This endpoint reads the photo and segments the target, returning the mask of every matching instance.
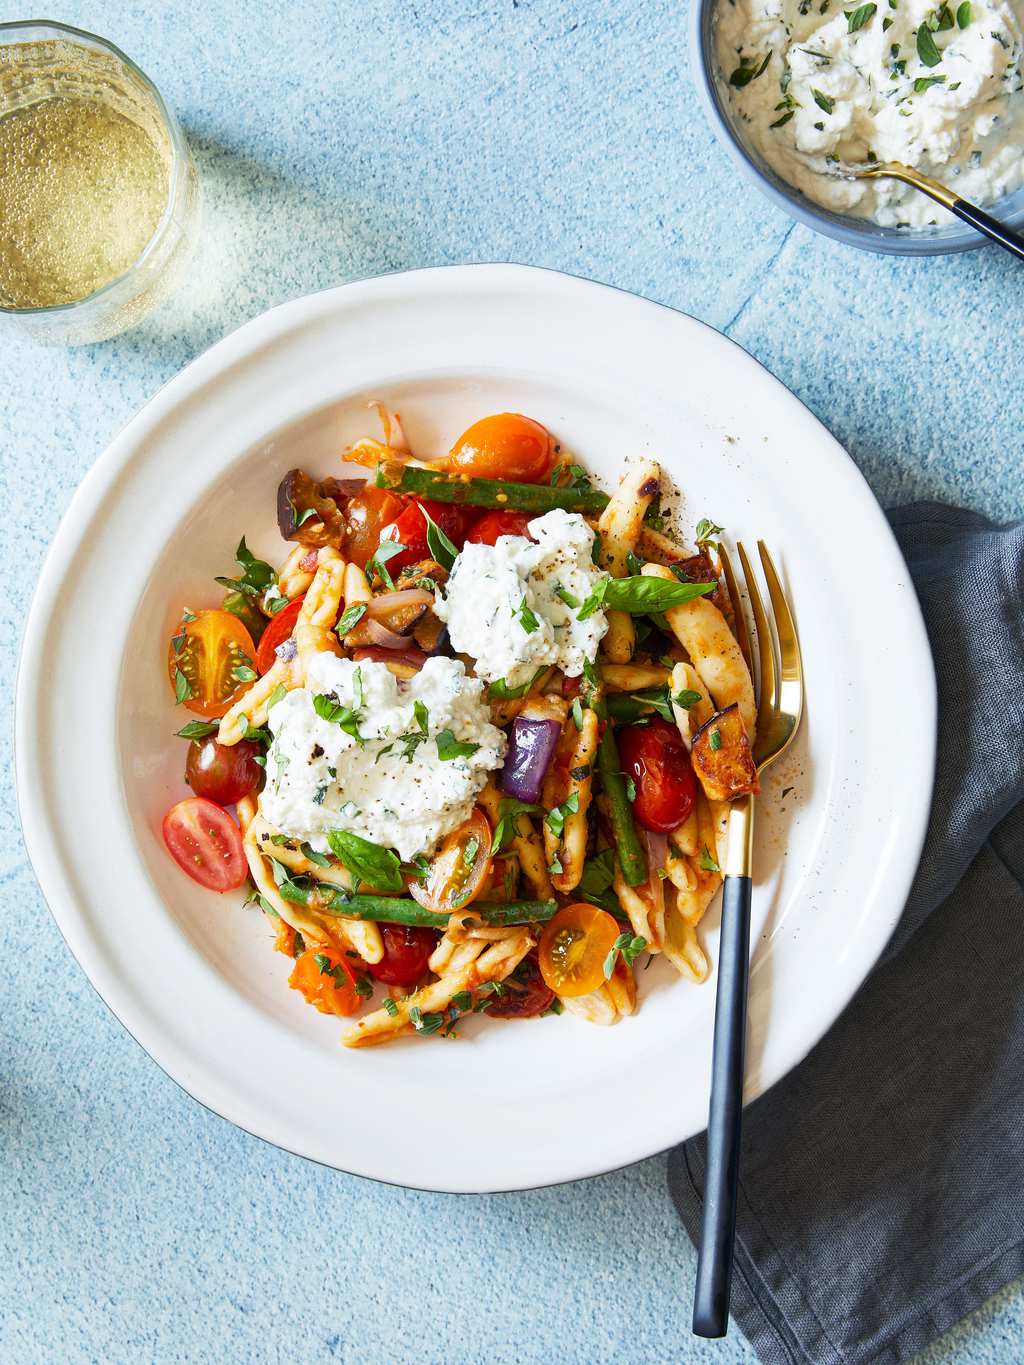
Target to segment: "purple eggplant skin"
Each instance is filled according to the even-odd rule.
[[[556,719],[535,719],[518,716],[513,723],[507,755],[502,773],[500,785],[506,795],[534,805],[539,801],[547,770],[558,743],[561,727]]]

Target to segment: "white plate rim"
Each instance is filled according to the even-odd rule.
[[[176,405],[262,347],[287,337],[313,303],[344,308],[347,300],[369,291],[400,292],[405,281],[436,281],[452,288],[490,286],[595,291],[628,307],[672,315],[684,325],[702,329],[706,343],[756,366],[801,414],[819,428],[820,436],[844,467],[847,491],[880,534],[874,551],[910,580],[890,528],[855,463],[800,401],[736,343],[693,317],[625,291],[560,272],[525,266],[500,264],[440,267],[383,276],[339,286],[283,304],[255,318],[203,353],[159,390],[113,440],[77,489],[47,554],[28,615],[22,641],[16,685],[15,767],[19,811],[26,848],[45,899],[66,942],[95,989],[126,1030],[178,1085],[201,1104],[246,1131],[288,1151],[345,1170],[330,1158],[275,1135],[274,1125],[237,1112],[222,1096],[214,1099],[200,1080],[181,1080],[182,1065],[133,1018],[115,981],[97,981],[103,974],[93,957],[80,915],[58,870],[58,832],[48,828],[39,778],[31,762],[39,720],[39,663],[45,632],[51,623],[61,582],[91,527],[91,514],[135,455],[139,434],[173,412]],[[905,812],[899,856],[890,871],[889,914],[876,916],[873,936],[832,997],[830,1017],[809,1030],[783,1063],[771,1069],[757,1093],[762,1093],[796,1065],[838,1017],[884,948],[898,919],[916,868],[927,825],[935,759],[936,686],[930,648],[913,588],[901,591],[899,604],[914,676],[919,721],[914,759],[925,796],[913,810]],[[664,1149],[664,1142],[648,1148],[641,1143],[544,1178],[453,1187],[453,1192],[527,1188],[587,1177],[623,1166]],[[429,1180],[392,1179],[378,1171],[363,1169],[355,1172],[390,1183],[437,1190],[449,1187]]]

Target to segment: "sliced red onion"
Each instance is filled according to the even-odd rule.
[[[366,619],[372,619],[388,616],[397,611],[411,607],[432,606],[434,601],[433,594],[424,589],[404,589],[381,594],[372,598],[367,605]]]
[[[409,646],[408,642],[403,640],[400,651],[394,651],[377,646],[364,646],[353,650],[352,659],[357,662],[365,660],[384,663],[389,666],[401,666],[410,670],[410,676],[426,662],[427,656],[423,651]]]
[[[505,794],[531,804],[539,801],[546,772],[556,748],[561,730],[560,724],[555,719],[534,719],[518,716],[514,721],[500,785]]]
[[[383,649],[394,650],[405,650],[408,646],[408,642],[405,637],[390,630],[380,621],[367,617],[365,624],[366,633],[369,637],[373,645]]]
[[[660,925],[665,909],[664,879],[659,874],[666,866],[668,851],[668,840],[666,834],[640,829],[646,850],[649,875],[647,884],[638,889],[652,907],[652,916],[649,920],[653,926],[655,921]]]

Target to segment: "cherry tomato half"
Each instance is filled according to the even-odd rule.
[[[544,928],[538,948],[539,967],[544,981],[551,990],[561,996],[575,997],[589,994],[604,983],[604,964],[620,932],[618,923],[610,914],[588,903],[577,902],[561,909]]]
[[[542,1014],[551,1004],[555,994],[543,979],[535,956],[531,954],[525,958],[505,982],[508,992],[495,998],[486,1008],[484,1012],[491,1017],[504,1018],[530,1018]]]
[[[208,609],[194,614],[191,620],[184,621],[170,643],[168,653],[168,671],[171,684],[187,709],[206,718],[218,718],[224,715],[233,703],[255,681],[254,660],[256,650],[249,632],[234,614],[218,609]]]
[[[353,968],[339,952],[330,948],[309,948],[296,959],[295,966],[289,977],[289,986],[301,992],[306,1001],[322,1013],[334,1015],[352,1015],[360,1009],[360,999],[355,986],[356,977]]]
[[[531,519],[529,514],[516,511],[494,510],[486,513],[473,525],[466,537],[467,543],[477,543],[494,546],[500,536],[517,536],[528,538],[527,527]]]
[[[462,434],[451,449],[448,464],[451,471],[477,477],[533,483],[543,482],[550,474],[554,458],[554,441],[547,429],[532,419],[518,413],[502,413],[487,417],[475,423]]]
[[[652,832],[669,833],[687,819],[696,801],[697,784],[689,753],[676,727],[663,719],[657,718],[646,724],[621,727],[616,734],[620,760],[624,771],[634,779],[636,791],[632,812],[641,825]]]
[[[428,928],[399,925],[381,924],[380,928],[384,949],[384,956],[380,962],[367,964],[366,970],[375,978],[387,984],[401,986],[414,986],[426,972],[429,959],[437,945],[439,936],[436,932]]]
[[[471,514],[468,510],[453,504],[446,504],[424,499],[410,501],[400,516],[381,530],[381,541],[392,540],[407,547],[387,561],[388,572],[394,577],[405,567],[431,557],[427,539],[428,524],[424,515],[424,509],[439,528],[459,550],[465,540],[465,530]]]
[[[426,908],[436,913],[447,913],[464,908],[476,898],[488,883],[491,870],[492,833],[486,817],[479,808],[475,808],[470,818],[447,837],[432,862],[425,882],[412,882],[409,887],[410,895]]]
[[[189,747],[186,763],[186,779],[195,795],[209,800],[220,806],[232,805],[259,787],[263,776],[263,768],[255,761],[262,751],[258,744],[243,740],[232,746],[221,745],[212,735],[205,739],[193,741]]]
[[[163,838],[169,851],[182,870],[207,889],[223,893],[238,888],[246,881],[249,872],[239,827],[227,812],[211,801],[200,797],[192,797],[178,803],[165,814],[162,827]]]
[[[270,620],[260,640],[255,661],[256,670],[261,675],[267,673],[277,660],[276,648],[291,637],[304,600],[301,597],[293,601]]]
[[[351,497],[347,504],[348,535],[345,548],[346,558],[363,568],[379,546],[383,528],[399,516],[405,504],[403,499],[390,491],[376,488],[373,484],[367,484],[365,488]]]

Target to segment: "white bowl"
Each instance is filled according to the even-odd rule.
[[[689,317],[614,290],[542,270],[477,265],[394,275],[303,298],[257,318],[198,359],[159,393],[112,443],[75,496],[45,563],[25,635],[18,686],[16,753],[21,820],[34,869],[67,942],[104,1000],[153,1058],[195,1098],[239,1125],[283,1147],[342,1169],[408,1185],[464,1192],[527,1187],[596,1174],[664,1149],[705,1126],[715,985],[682,982],[660,964],[642,975],[639,1013],[607,1031],[566,1016],[519,1024],[479,1020],[456,1042],[417,1039],[355,1053],[338,1046],[339,1023],[310,1009],[285,984],[289,963],[274,952],[260,914],[198,888],[167,857],[158,831],[165,807],[183,796],[183,750],[165,672],[166,641],[183,605],[213,605],[239,536],[273,561],[284,555],[275,527],[275,485],[289,466],[336,473],[341,446],[374,427],[365,404],[376,396],[400,409],[415,447],[435,453],[481,414],[517,408],[542,420],[607,483],[638,450],[658,457],[684,490],[684,525],[709,514],[736,536],[764,536],[783,564],[802,634],[810,701],[798,749],[773,771],[760,805],[747,1096],[753,1098],[793,1066],[833,1022],[877,957],[900,913],[922,844],[933,775],[935,691],[927,640],[907,570],[868,487],[837,443],[793,396],[733,343]],[[700,930],[713,961],[717,950],[717,908]]]

